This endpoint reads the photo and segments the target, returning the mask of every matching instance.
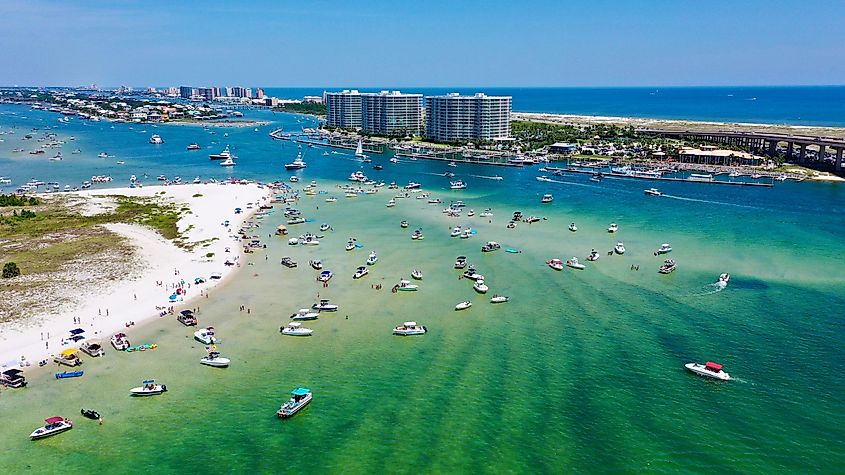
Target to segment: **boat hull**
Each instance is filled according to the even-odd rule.
[[[230,359],[226,358],[216,358],[212,359],[206,358],[201,358],[200,363],[207,366],[216,367],[228,367],[230,363]]]

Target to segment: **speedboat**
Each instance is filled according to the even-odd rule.
[[[200,146],[199,145],[195,143],[192,143],[187,146],[187,150],[199,150],[200,148]]]
[[[403,336],[420,335],[424,335],[427,331],[427,327],[420,325],[415,322],[409,321],[410,322],[405,322],[401,325],[398,326],[393,329],[393,334]]]
[[[332,271],[328,270],[323,270],[317,278],[317,280],[324,283],[329,281],[333,276],[333,275]]]
[[[395,287],[396,290],[401,291],[418,291],[418,285],[414,284],[407,280],[401,279],[399,283]]]
[[[462,231],[462,227],[460,226],[455,226],[452,230],[450,234],[451,237],[457,237],[461,235]]]
[[[615,247],[614,246],[614,250],[616,253],[621,255],[625,253],[625,249],[624,245],[622,241],[618,241]]]
[[[325,232],[331,229],[331,226],[327,223],[322,223],[319,228],[319,229],[321,232]]]
[[[509,297],[500,295],[493,295],[493,296],[490,301],[490,302],[495,304],[500,303],[504,303],[509,301]]]
[[[464,256],[458,256],[456,259],[454,267],[456,269],[462,269],[466,267],[467,263],[466,257]]]
[[[307,167],[306,163],[302,159],[301,153],[299,153],[294,161],[290,163],[284,165],[285,170],[293,170],[305,168]]]
[[[468,186],[462,180],[458,180],[456,181],[451,181],[450,184],[450,189],[455,190],[460,189],[464,189]]]
[[[496,242],[492,241],[488,241],[485,245],[482,246],[481,251],[484,252],[490,252],[495,251],[500,249],[502,247]]]
[[[404,229],[409,227],[409,222],[406,220],[402,220],[400,223],[400,227]]]
[[[396,203],[395,201],[396,200],[391,198],[386,204],[386,207],[394,207]]]
[[[302,327],[300,322],[293,321],[280,328],[280,332],[284,335],[291,336],[311,336],[313,333],[314,330]]]
[[[378,258],[376,252],[372,251],[369,255],[366,261],[367,266],[368,265],[373,265],[377,262]]]
[[[615,223],[611,223],[608,228],[607,231],[609,233],[614,233],[618,231],[618,225]]]
[[[355,245],[354,241],[350,240],[349,240],[346,245],[345,248],[346,251],[350,251],[354,249],[355,249]]]
[[[473,233],[471,228],[468,228],[463,230],[460,236],[460,239],[469,239],[471,236],[472,238],[472,233]]]
[[[231,158],[227,158],[221,162],[220,163],[221,166],[227,167],[234,166],[235,164],[234,160],[230,157]]]
[[[455,308],[456,311],[464,310],[469,308],[472,306],[472,302],[468,301],[464,301],[456,305]]]
[[[283,265],[289,268],[293,268],[297,267],[298,264],[290,257],[288,256],[284,256],[280,261],[281,265]]]
[[[105,352],[102,346],[98,342],[94,341],[85,341],[80,345],[80,350],[90,356],[95,357],[104,356]]]
[[[215,344],[217,341],[213,327],[207,327],[194,332],[194,338],[198,341],[204,344],[208,345]]]
[[[657,188],[651,188],[644,190],[645,195],[656,196],[660,196],[664,193],[660,192]]]
[[[659,269],[659,273],[664,274],[668,274],[672,272],[676,269],[676,264],[674,260],[672,259],[666,259]]]
[[[337,311],[339,305],[330,304],[328,299],[321,299],[320,301],[312,305],[312,309],[317,310],[321,312],[325,311],[326,312],[332,312]]]
[[[151,136],[150,140],[149,138],[149,143],[158,145],[159,144],[163,144],[164,142],[159,135],[155,134]]]
[[[703,365],[698,363],[692,362],[684,365],[686,369],[700,376],[726,381],[730,380],[731,378],[729,374],[723,371],[723,365],[713,362],[707,362]]]
[[[142,386],[133,388],[130,391],[130,395],[135,396],[145,396],[158,395],[163,393],[167,391],[166,385],[157,383],[153,380],[146,380],[142,382]]]
[[[577,227],[575,223],[573,221],[568,227],[569,230],[573,232],[575,232],[577,231]]]
[[[100,158],[107,158],[110,156],[107,153],[103,152],[102,152],[97,155],[99,159]]]
[[[483,279],[485,277],[481,274],[477,273],[476,269],[474,266],[470,265],[468,269],[463,273],[463,277],[474,281],[479,279]]]
[[[300,179],[296,176],[294,175],[290,177],[289,180],[292,183],[297,183],[299,180]]]
[[[411,274],[412,278],[416,280],[421,280],[423,279],[423,275],[421,271],[417,269],[414,269]]]
[[[477,279],[473,285],[473,288],[476,292],[484,294],[485,293],[489,290],[489,288],[485,283],[483,279]]]
[[[413,240],[420,240],[424,239],[424,236],[419,228],[412,233],[411,238]]]
[[[656,252],[659,255],[668,253],[672,251],[672,247],[667,243],[663,243]]]
[[[595,261],[599,259],[600,255],[600,253],[594,249],[592,249],[590,254],[587,258],[588,261]]]
[[[329,203],[333,203],[337,201],[337,199],[333,197],[330,197],[325,199],[325,201]]]
[[[359,279],[367,275],[368,273],[368,268],[365,266],[359,266],[356,270],[353,276],[353,279]]]
[[[208,350],[208,355],[200,359],[200,363],[204,365],[215,367],[228,367],[230,363],[230,359],[220,356],[220,353],[213,348]]]
[[[295,388],[291,393],[291,398],[281,406],[277,413],[278,417],[283,419],[291,417],[301,410],[311,402],[312,398],[312,393],[310,389],[303,387]]]
[[[545,194],[541,199],[541,203],[551,203],[553,200],[553,196],[550,194]]]
[[[414,182],[410,181],[404,188],[408,190],[416,189],[420,189],[421,188],[421,184]]]
[[[561,259],[554,258],[547,261],[546,260],[546,264],[550,266],[552,269],[557,270],[559,271],[563,269],[564,265],[563,261],[559,260]]]
[[[720,275],[718,280],[715,285],[716,285],[723,288],[726,287],[730,279],[730,274],[726,273],[724,273]]]
[[[315,312],[309,309],[300,309],[298,312],[291,315],[290,318],[295,321],[301,321],[316,320],[319,316],[318,312]]]
[[[323,267],[322,263],[319,259],[309,260],[309,264],[313,269],[317,270],[321,270]]]
[[[127,337],[125,333],[116,333],[110,340],[112,345],[115,349],[119,351],[123,351],[131,347],[130,342]]]
[[[64,432],[73,428],[73,422],[63,417],[56,416],[45,419],[46,425],[43,426],[33,431],[30,435],[31,440],[36,440],[45,438]]]
[[[572,258],[566,261],[566,265],[569,267],[580,270],[584,270],[586,265],[579,263],[577,257],[572,257]]]
[[[102,418],[99,412],[95,410],[91,409],[81,409],[80,412],[84,417],[94,420],[98,420]]]

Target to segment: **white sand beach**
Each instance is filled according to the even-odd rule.
[[[98,282],[89,275],[78,275],[78,287],[57,289],[43,299],[67,297],[68,303],[47,314],[33,314],[24,321],[0,324],[0,366],[5,368],[28,364],[34,366],[41,360],[78,345],[64,343],[71,329],[82,328],[88,340],[96,339],[106,346],[112,334],[123,330],[131,337],[131,327],[127,328],[127,321],[136,325],[158,318],[169,306],[188,307],[210,290],[228,279],[239,267],[243,249],[237,232],[270,198],[271,189],[256,184],[195,184],[88,190],[77,195],[85,200],[88,213],[106,212],[113,204],[110,195],[148,197],[190,208],[176,224],[188,243],[201,243],[189,251],[177,246],[149,227],[135,224],[107,224],[108,229],[126,238],[136,249],[137,262],[123,278]],[[169,298],[179,287],[185,292],[174,301]],[[209,279],[213,272],[221,274],[221,279]],[[195,277],[206,279],[205,283],[195,284]],[[243,208],[241,213],[235,214],[235,207]],[[64,292],[69,295],[55,295]]]

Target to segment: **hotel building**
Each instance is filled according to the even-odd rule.
[[[510,120],[512,105],[512,96],[490,96],[480,93],[470,96],[462,96],[456,93],[446,95],[426,97],[426,138],[433,141],[450,143],[476,140],[491,141],[510,138],[511,132]]]

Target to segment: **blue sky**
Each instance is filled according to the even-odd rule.
[[[635,86],[845,84],[845,41],[840,24],[845,17],[845,1],[714,0],[708,1],[677,0],[489,1],[331,1],[317,0],[283,1],[100,1],[0,0],[0,49],[4,65],[0,70],[0,85],[166,85],[357,86]]]

